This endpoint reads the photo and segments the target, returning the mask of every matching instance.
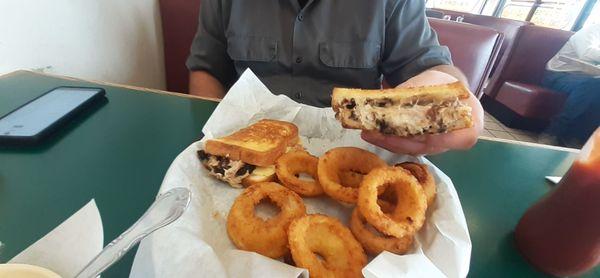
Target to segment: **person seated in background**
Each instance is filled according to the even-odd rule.
[[[448,47],[440,46],[436,35],[429,25],[425,13],[424,1],[402,0],[379,0],[375,1],[353,0],[281,0],[259,1],[229,0],[203,0],[197,30],[186,65],[190,71],[190,93],[201,96],[223,98],[227,90],[247,68],[251,69],[273,93],[286,95],[299,102],[319,107],[331,106],[332,87],[347,87],[372,89],[381,88],[382,76],[392,86],[409,86],[432,85],[461,81],[467,84],[466,77],[452,64]],[[426,154],[437,153],[452,149],[466,149],[474,145],[483,125],[483,108],[472,93],[467,103],[473,107],[474,127],[444,134],[426,135],[414,138],[401,138],[373,132],[363,132],[363,139],[397,153]]]
[[[597,113],[591,113],[593,109],[600,109],[600,25],[592,25],[583,28],[572,36],[565,45],[547,64],[545,75],[542,82],[543,86],[568,95],[566,102],[561,113],[552,119],[550,124],[542,134],[541,142],[552,144],[559,144],[572,147],[580,147],[591,134],[594,129],[600,125],[600,118]],[[592,128],[582,128],[581,121],[586,121],[585,125]],[[594,115],[584,120],[583,115]],[[577,126],[577,130],[572,129]]]

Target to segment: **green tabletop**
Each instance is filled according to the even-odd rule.
[[[217,104],[204,100],[47,76],[29,72],[21,71],[0,78],[0,115],[3,115],[27,101],[54,87],[63,85],[100,86],[106,89],[108,103],[76,119],[42,145],[31,148],[0,148],[0,240],[6,245],[0,254],[0,262],[5,262],[44,235],[91,199],[95,199],[103,219],[105,243],[109,242],[135,221],[153,201],[166,170],[177,154],[200,136],[201,128]],[[473,245],[470,273],[470,277],[541,277],[545,276],[528,265],[513,246],[512,230],[525,210],[552,187],[543,180],[545,175],[563,175],[573,158],[573,154],[567,152],[500,142],[481,140],[474,148],[468,151],[447,153],[429,158],[440,168],[451,177],[458,191],[467,220]],[[130,270],[134,252],[130,252],[126,257],[106,272],[102,277],[126,277]],[[600,269],[596,270],[588,276],[600,276]]]

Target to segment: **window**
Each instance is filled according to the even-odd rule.
[[[559,0],[557,1],[549,2],[543,1],[532,16],[531,21],[537,25],[560,29],[569,30],[571,29],[581,10],[586,0]]]
[[[586,26],[597,24],[600,24],[600,3],[596,2],[596,3],[591,12],[588,18],[585,23],[585,27]]]
[[[473,13],[478,14],[481,8],[484,4],[486,0],[428,0],[426,4],[426,8],[435,8],[451,10],[458,11]]]
[[[537,25],[560,29],[570,30],[573,25],[585,3],[587,0],[555,0],[551,1],[535,0],[508,0],[502,10],[501,17],[503,17],[518,20],[531,21]]]
[[[426,0],[426,8],[435,8],[451,10],[491,16],[497,16],[516,20],[529,21],[537,25],[553,28],[567,30],[578,30],[583,25],[600,24],[600,0]]]
[[[500,0],[490,0],[486,1],[483,7],[481,14],[484,15],[492,16],[494,13],[496,8],[499,4]]]
[[[535,1],[507,1],[507,3],[502,10],[501,17],[524,21],[527,20],[529,13],[532,8]]]

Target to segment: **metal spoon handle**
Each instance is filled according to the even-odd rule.
[[[156,200],[137,222],[136,222],[127,230],[115,239],[109,244],[91,261],[80,271],[76,278],[91,278],[96,277],[105,270],[120,259],[127,251],[141,241],[142,239],[156,230],[169,224],[179,218],[183,213],[190,201],[191,197],[191,193],[188,189],[182,188],[174,188],[159,196]]]

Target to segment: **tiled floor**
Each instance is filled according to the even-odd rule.
[[[523,141],[525,142],[538,143],[537,136],[538,138],[538,134],[533,132],[506,127],[492,116],[486,112],[484,120],[484,131],[482,132],[482,136],[505,139]]]

